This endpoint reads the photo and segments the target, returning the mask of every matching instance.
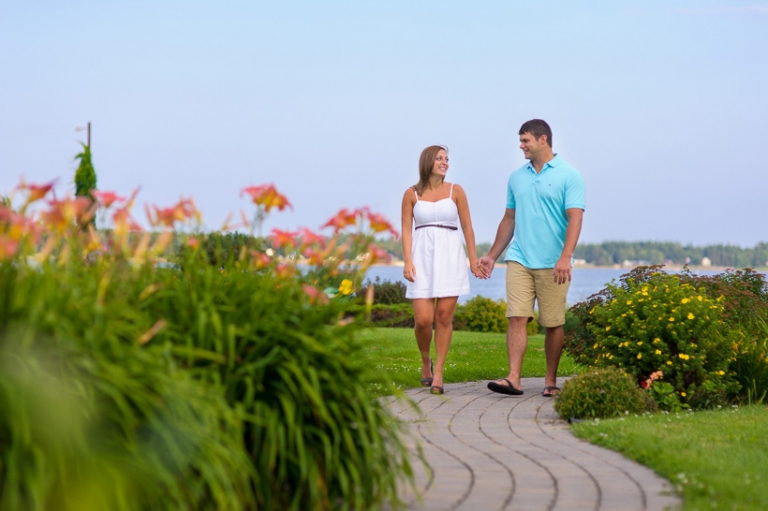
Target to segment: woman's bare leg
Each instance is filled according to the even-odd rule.
[[[434,376],[432,386],[443,386],[443,371],[452,338],[452,325],[453,317],[458,297],[444,297],[438,298],[435,308],[435,335],[436,355]]]
[[[432,329],[435,313],[435,299],[413,299],[415,325],[414,331],[421,357],[422,367],[422,378],[429,378],[433,376],[430,366],[430,351],[432,339]]]

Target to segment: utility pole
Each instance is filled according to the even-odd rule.
[[[90,149],[91,143],[91,123],[90,120],[87,124],[87,144]]]

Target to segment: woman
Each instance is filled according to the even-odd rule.
[[[404,257],[404,277],[408,281],[406,297],[413,299],[416,339],[421,354],[422,368],[421,384],[429,387],[432,394],[443,394],[443,371],[452,336],[452,320],[458,296],[470,293],[466,257],[458,227],[459,222],[466,242],[471,272],[476,276],[481,276],[477,261],[474,236],[466,194],[460,186],[444,181],[449,167],[447,149],[442,146],[430,146],[423,150],[419,162],[419,182],[405,191],[402,203],[402,242]],[[436,363],[433,367],[430,356],[433,322],[435,326]]]

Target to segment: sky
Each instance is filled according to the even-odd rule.
[[[519,125],[532,118],[543,118],[552,126],[554,151],[583,174],[587,187],[587,204],[581,241],[670,241],[700,245],[724,243],[750,247],[768,239],[768,165],[763,151],[768,133],[768,2],[659,0],[570,2],[416,0],[300,2],[165,0],[0,0],[0,196],[10,193],[22,178],[34,184],[56,180],[58,195],[73,191],[74,159],[86,134],[74,128],[92,123],[91,145],[99,188],[127,194],[141,186],[138,202],[168,207],[182,197],[193,197],[203,213],[206,229],[219,229],[229,212],[255,212],[240,190],[245,186],[272,183],[293,203],[293,210],[271,214],[264,229],[317,228],[343,207],[369,206],[399,226],[402,193],[417,181],[419,152],[429,144],[447,145],[451,162],[447,180],[461,184],[467,193],[477,242],[492,242],[505,208],[507,176],[525,163],[518,141]]]

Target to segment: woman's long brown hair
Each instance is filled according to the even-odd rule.
[[[415,185],[413,187],[417,194],[421,195],[429,185],[430,176],[431,176],[435,160],[440,150],[445,151],[448,155],[448,148],[440,145],[433,145],[424,149],[421,154],[419,161],[419,182]]]

